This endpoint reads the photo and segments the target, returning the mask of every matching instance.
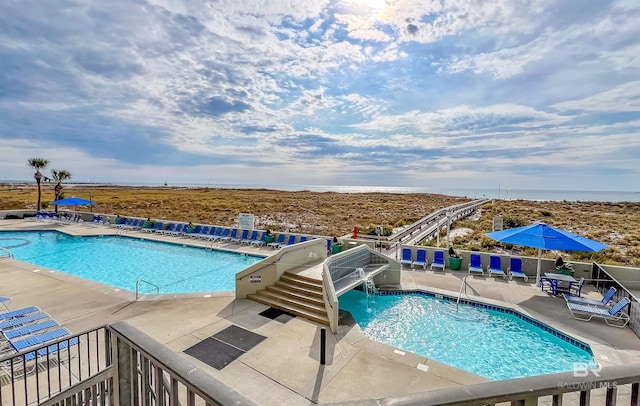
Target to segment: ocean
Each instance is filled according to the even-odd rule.
[[[335,192],[344,193],[395,193],[399,194],[420,193],[440,194],[470,198],[504,199],[513,200],[519,199],[541,201],[571,201],[594,202],[640,202],[640,192],[618,191],[592,191],[570,190],[548,190],[501,188],[453,188],[419,187],[375,186],[310,185],[275,185],[253,184],[224,184],[170,183],[166,186],[199,188],[206,187],[224,189],[267,189],[289,191]],[[123,182],[109,185],[136,186],[164,186],[164,183],[145,183]],[[67,182],[68,186],[78,185],[87,186],[91,184],[104,185],[96,183],[77,183]],[[23,181],[4,181],[1,183],[32,183]]]

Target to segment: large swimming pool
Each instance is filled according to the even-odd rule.
[[[340,309],[349,311],[368,338],[495,380],[508,379],[575,370],[573,366],[595,368],[596,364],[588,347],[581,343],[581,348],[551,333],[552,330],[530,324],[515,315],[461,303],[457,309],[454,301],[417,294],[367,296],[363,291],[353,290],[339,297]]]
[[[157,286],[160,294],[202,292],[235,291],[235,274],[263,259],[263,257],[233,253],[174,244],[150,241],[137,238],[109,236],[76,237],[55,231],[39,231],[37,232],[0,232],[0,246],[10,249],[16,259],[120,288],[132,291],[136,290],[136,281],[142,279]],[[156,288],[142,282],[138,290],[143,293],[156,293]]]

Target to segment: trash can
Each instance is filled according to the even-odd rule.
[[[267,235],[265,238],[265,244],[267,244],[271,243],[275,241],[275,236],[271,235]]]
[[[462,261],[462,258],[450,257],[449,258],[449,268],[452,270],[460,270]]]
[[[331,249],[331,254],[335,254],[341,252],[342,246],[343,245],[333,245]]]

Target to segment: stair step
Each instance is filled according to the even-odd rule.
[[[246,297],[252,300],[296,315],[297,316],[325,325],[329,325],[329,320],[325,313],[317,313],[304,308],[285,305],[277,300],[269,297],[258,294],[251,294]]]
[[[304,308],[314,312],[321,313],[326,313],[326,309],[323,301],[321,305],[319,304],[314,304],[307,301],[298,299],[287,294],[283,294],[276,292],[263,290],[256,293],[261,296],[266,296],[274,300],[276,300],[284,304]]]
[[[318,288],[322,289],[322,281],[316,280],[310,280],[306,278],[300,278],[286,273],[281,276],[280,280],[296,285],[312,289],[317,289]]]
[[[301,301],[315,305],[324,307],[324,301],[321,295],[311,295],[305,292],[299,292],[276,285],[266,286],[266,291],[273,292],[278,294],[284,296],[290,297],[296,300]]]
[[[285,271],[284,274],[285,275],[296,279],[318,284],[322,285],[322,279],[320,279],[295,273],[293,273],[289,271]]]
[[[311,288],[305,287],[280,280],[276,282],[274,286],[276,286],[282,289],[292,291],[297,293],[319,298],[322,299],[322,288],[315,288],[317,287]]]

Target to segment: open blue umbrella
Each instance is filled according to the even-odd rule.
[[[537,283],[539,283],[541,266],[542,249],[549,250],[577,251],[597,252],[607,247],[607,245],[548,225],[543,223],[537,223],[521,227],[495,232],[484,234],[497,241],[516,245],[520,245],[534,248],[538,248]]]
[[[61,200],[52,201],[51,204],[61,206],[77,206],[88,205],[92,205],[96,204],[92,201],[76,197],[69,197],[71,198],[59,199]]]

